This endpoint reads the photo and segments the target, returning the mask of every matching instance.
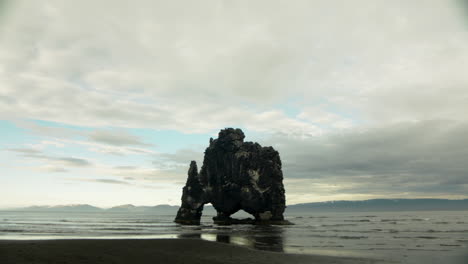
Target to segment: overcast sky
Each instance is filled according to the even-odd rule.
[[[270,1],[231,1],[225,0],[189,1],[19,1],[0,1],[0,208],[29,205],[87,203],[104,207],[129,203],[138,205],[179,204],[190,160],[196,160],[200,167],[209,138],[225,127],[238,127],[244,129],[246,140],[272,146],[280,152],[284,169],[287,204],[316,201],[427,197],[446,198],[468,198],[468,6],[465,0],[448,0]]]

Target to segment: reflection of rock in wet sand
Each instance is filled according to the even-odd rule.
[[[226,243],[230,243],[231,241],[231,237],[230,235],[222,234],[217,234],[216,237],[216,241],[219,242]]]
[[[258,229],[253,231],[251,237],[254,244],[255,249],[272,251],[279,252],[284,252],[283,245],[283,229],[279,227],[271,226],[254,226],[253,230],[254,229]]]
[[[202,237],[201,238],[201,233],[183,233],[176,236],[180,239],[201,239]]]
[[[273,226],[259,226],[255,225],[246,230],[227,230],[223,229],[217,230],[212,233],[190,233],[184,233],[177,236],[180,238],[200,238],[206,240],[238,245],[245,246],[253,249],[278,252],[284,252],[283,243],[283,230],[281,227]]]

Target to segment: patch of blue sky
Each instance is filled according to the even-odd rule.
[[[150,144],[153,146],[146,147],[158,152],[168,153],[172,153],[179,149],[188,148],[191,146],[205,145],[209,140],[210,134],[200,133],[193,133],[189,134],[173,130],[161,130],[142,128],[94,127],[86,127],[76,126],[53,122],[40,120],[34,120],[37,124],[50,127],[55,127],[68,128],[83,131],[91,131],[97,129],[123,130],[124,131],[140,138],[145,143]]]
[[[323,102],[322,108],[326,111],[351,120],[356,123],[362,122],[362,114],[359,110],[355,108],[351,108],[347,106],[343,106],[342,104],[337,104],[337,103],[327,99],[326,98]]]
[[[342,118],[350,120],[354,124],[359,124],[363,122],[362,117],[362,115],[359,110],[348,107],[344,107],[340,104],[338,104],[326,98],[323,98],[319,100],[314,104],[308,105],[311,107],[317,106],[318,107],[325,112],[336,115]]]
[[[300,114],[303,109],[304,101],[303,103],[302,98],[295,97],[291,97],[284,101],[280,104],[275,105],[274,108],[275,109],[282,111],[285,115],[291,118],[295,118],[298,114]]]
[[[191,145],[197,145],[207,143],[210,136],[209,134],[196,133],[190,134],[183,133],[173,130],[160,130],[141,128],[128,128],[106,127],[89,127],[77,126],[54,122],[41,120],[33,120],[39,125],[49,127],[54,127],[67,128],[82,131],[92,131],[98,129],[122,130],[138,137],[144,142],[153,146],[146,147],[158,152],[172,153],[181,148],[186,148]],[[141,147],[140,145],[135,147]]]
[[[22,170],[27,168],[31,166],[38,166],[40,163],[22,156],[18,153],[12,152],[5,150],[0,150],[0,159],[2,160],[0,178],[2,178],[10,173],[16,171],[18,167]]]
[[[30,120],[36,123],[38,125],[46,127],[66,128],[72,129],[80,131],[90,131],[94,129],[93,127],[79,126],[72,125],[50,121],[42,120]]]
[[[165,130],[143,129],[128,129],[128,132],[141,138],[146,143],[153,144],[152,150],[162,153],[173,153],[180,149],[191,148],[197,149],[201,146],[207,146],[209,142],[209,138],[214,136],[213,135],[202,133],[193,133],[189,134],[173,130]]]
[[[324,109],[325,111],[338,115],[338,116],[352,120],[354,122],[360,122],[361,120],[360,116],[361,116],[360,112],[356,109],[352,109],[348,107],[344,108],[334,103],[329,102]]]
[[[42,141],[48,141],[62,143],[63,146],[51,144],[47,144],[43,149],[45,155],[53,157],[65,157],[82,158],[87,160],[93,164],[98,164],[111,167],[118,166],[154,167],[153,161],[158,160],[157,153],[174,153],[181,149],[191,149],[203,153],[204,149],[208,146],[210,137],[216,138],[219,129],[209,133],[184,133],[173,130],[163,130],[132,128],[98,127],[94,128],[69,125],[60,123],[41,120],[33,120],[38,126],[64,128],[89,132],[95,129],[111,129],[121,130],[136,136],[140,138],[144,143],[151,144],[147,146],[115,146],[102,144],[93,142],[86,138],[81,138],[67,142],[57,138],[39,135],[36,136],[26,129],[15,126],[12,122],[4,121],[0,123],[3,129],[1,134],[11,134],[16,140],[4,140],[3,143],[8,142],[8,148],[18,147],[26,147],[30,145],[38,144]],[[225,127],[238,127],[242,129],[246,135],[246,141],[257,141],[261,144],[265,136],[262,133],[249,130],[244,127],[232,124]],[[111,151],[120,148],[125,149],[140,148],[156,152],[155,155],[144,153],[136,153],[117,155],[119,152],[106,152],[106,149]],[[17,153],[10,152],[5,154],[12,156],[18,156]],[[29,160],[24,161],[34,165],[37,161]]]
[[[41,151],[43,151],[45,155],[58,158],[63,157],[68,157],[83,158],[91,161],[96,160],[111,164],[120,163],[122,158],[121,156],[99,153],[92,150],[92,146],[77,144],[63,142],[46,136],[36,135],[27,129],[19,127],[10,121],[0,120],[0,147],[1,149],[0,156],[4,162],[8,162],[9,166],[36,166],[45,165],[44,161],[25,157],[18,153],[6,149],[23,148],[30,148],[45,141],[60,143],[56,145],[50,144],[41,147]],[[36,123],[43,126],[54,127],[63,127],[77,129],[83,129],[82,127],[70,126],[58,123],[38,120],[35,120]],[[127,162],[142,164],[142,161],[138,162],[138,157],[128,156],[125,158]],[[59,145],[63,143],[63,147]]]
[[[148,154],[142,153],[134,153],[128,154],[122,153],[121,155],[117,154],[119,152],[109,153],[104,151],[100,146],[86,145],[81,144],[77,143],[66,143],[64,147],[59,147],[52,145],[48,145],[45,151],[48,155],[55,157],[66,157],[79,158],[88,160],[91,164],[96,165],[102,165],[111,167],[116,166],[151,166],[152,158]]]
[[[18,148],[27,143],[32,143],[37,141],[38,137],[30,134],[27,129],[16,126],[13,122],[5,120],[0,120],[0,148]]]

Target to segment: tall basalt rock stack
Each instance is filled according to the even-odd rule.
[[[216,223],[226,224],[242,222],[229,217],[241,209],[254,216],[255,220],[246,221],[253,223],[261,223],[284,224],[289,222],[285,221],[283,215],[285,208],[285,194],[279,153],[271,147],[262,147],[258,143],[244,142],[244,133],[239,129],[227,128],[219,132],[218,139],[210,139],[210,146],[206,149],[202,168],[198,174],[195,161],[191,162],[186,185],[183,189],[182,204],[177,214],[175,222],[183,224],[199,224],[204,204],[211,203],[217,211],[217,215],[214,219]]]
[[[176,221],[184,224],[188,224],[199,223],[203,208],[204,195],[204,191],[199,181],[198,175],[198,171],[197,166],[195,161],[192,161],[189,168],[187,181],[185,186],[183,189],[182,204],[178,212],[176,217]]]

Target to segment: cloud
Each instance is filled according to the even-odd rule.
[[[48,125],[44,125],[30,120],[16,119],[15,118],[14,122],[17,127],[24,129],[33,134],[42,136],[58,138],[72,138],[81,136],[81,132],[71,128],[54,126]]]
[[[77,146],[99,154],[124,155],[148,155],[155,168],[140,164],[126,168],[112,164],[106,167],[77,155],[53,155],[46,152],[45,144],[10,151],[57,168],[89,167],[112,176],[133,178],[138,181],[183,182],[189,160],[202,160],[203,149],[185,149],[172,153],[156,153],[145,140],[131,133],[131,129],[139,128],[213,134],[223,127],[240,127],[249,132],[248,137],[280,150],[289,187],[288,195],[298,200],[317,192],[324,197],[373,197],[377,195],[460,195],[467,193],[465,180],[467,168],[462,159],[467,155],[465,141],[468,106],[467,102],[468,28],[466,12],[458,0],[397,1],[369,0],[336,2],[299,0],[288,3],[262,0],[251,2],[207,0],[203,2],[142,0],[133,5],[112,1],[76,1],[71,4],[56,0],[43,2],[10,1],[7,12],[0,14],[0,119],[12,120],[36,135],[46,136],[65,147]],[[28,120],[55,121],[58,126],[44,126]]]
[[[466,182],[468,166],[464,158],[468,156],[468,151],[465,136],[468,131],[468,122],[440,121],[412,122],[401,123],[388,126],[360,128],[341,133],[318,138],[309,138],[303,139],[280,137],[271,138],[264,143],[268,145],[273,145],[282,155],[285,179],[297,179],[302,181],[291,182],[293,192],[309,193],[321,195],[353,194],[381,196],[405,196],[412,195],[419,196],[456,195],[465,196],[468,190]]]
[[[24,128],[33,133],[39,135],[61,139],[70,140],[76,140],[76,138],[85,138],[89,141],[117,147],[132,146],[153,146],[150,144],[144,143],[141,138],[130,133],[122,129],[94,129],[91,131],[83,130],[75,128],[62,127],[58,126],[38,124],[37,122],[21,120],[14,120],[15,124],[19,127]]]
[[[52,159],[60,162],[67,166],[80,167],[86,167],[91,165],[91,164],[88,160],[79,158],[69,157],[61,157],[57,158],[52,158]]]
[[[119,170],[134,170],[138,168],[135,166],[115,166],[114,169]]]
[[[303,109],[296,117],[301,120],[307,120],[312,123],[317,124],[324,131],[328,130],[345,129],[353,127],[355,122],[352,118],[346,117],[327,111],[318,105],[317,107],[307,107]]]
[[[40,150],[29,148],[10,148],[5,150],[18,153],[25,155],[36,155],[42,153]]]
[[[86,159],[74,157],[54,156],[44,154],[43,152],[35,149],[25,148],[14,148],[10,149],[6,149],[9,151],[18,153],[22,156],[28,158],[44,161],[44,162],[60,166],[69,167],[89,167],[93,165],[91,162]],[[59,170],[62,170],[64,173],[64,169],[59,167]]]
[[[131,185],[131,184],[125,181],[118,180],[112,179],[83,179],[83,181],[95,182],[100,183],[112,184],[127,185]]]
[[[185,171],[181,170],[175,170],[174,168],[166,169],[157,169],[149,167],[137,167],[134,169],[126,169],[104,168],[100,170],[104,175],[109,175],[116,176],[124,178],[131,178],[136,181],[140,182],[155,183],[165,183],[172,184],[184,181],[186,177],[188,168]]]
[[[91,129],[74,128],[62,127],[64,124],[57,124],[45,125],[37,122],[26,120],[14,120],[15,125],[37,135],[49,138],[38,143],[32,145],[32,147],[39,150],[43,150],[48,146],[65,147],[69,147],[74,145],[80,147],[85,146],[89,151],[120,156],[135,154],[154,154],[155,152],[148,147],[155,147],[151,144],[143,142],[141,138],[130,133],[122,129],[95,129],[88,131]]]
[[[59,137],[58,142],[66,144],[70,146],[86,147],[87,150],[90,151],[102,154],[108,154],[117,156],[134,155],[143,155],[141,154],[151,155],[157,153],[153,150],[149,149],[145,147],[129,146],[124,146],[108,145],[110,144],[86,140],[80,140],[60,139]],[[150,146],[150,144],[146,144],[146,146]]]
[[[177,150],[173,153],[160,153],[154,157],[158,158],[152,162],[157,168],[164,169],[178,169],[184,171],[188,170],[189,165],[192,160],[195,160],[201,166],[203,159],[204,150],[201,147],[198,151],[193,149],[186,148]]]
[[[68,170],[64,169],[64,168],[51,165],[44,165],[46,166],[42,166],[38,169],[41,171],[49,172],[58,173],[68,172]]]
[[[150,144],[143,143],[140,138],[122,130],[121,131],[101,130],[95,130],[89,133],[88,138],[96,142],[107,144],[115,146],[126,146],[128,145],[133,146],[150,146]]]
[[[183,2],[144,1],[131,6],[105,1],[99,4],[89,1],[70,4],[52,0],[44,4],[18,3],[10,7],[10,13],[1,32],[0,73],[1,92],[0,111],[3,117],[42,119],[68,124],[106,127],[148,127],[156,129],[173,129],[185,132],[211,132],[225,126],[239,126],[262,132],[275,131],[316,135],[322,133],[314,122],[335,115],[338,121],[351,114],[352,118],[377,123],[410,120],[444,119],[465,120],[463,113],[467,111],[465,86],[468,80],[464,70],[468,60],[466,21],[456,1],[428,1],[397,2],[363,0],[359,5],[352,3],[333,4],[328,1],[297,1],[287,6],[274,2],[259,1],[252,4],[211,1],[194,4]],[[288,114],[281,106],[289,104],[301,110],[311,106],[326,105],[323,117],[303,118]],[[123,144],[126,140],[101,137],[97,134],[92,136],[109,144]],[[336,127],[347,127],[354,121],[335,122]],[[127,139],[127,143],[141,145],[138,140]],[[435,9],[441,20],[433,20]],[[87,14],[86,22],[81,16]]]

